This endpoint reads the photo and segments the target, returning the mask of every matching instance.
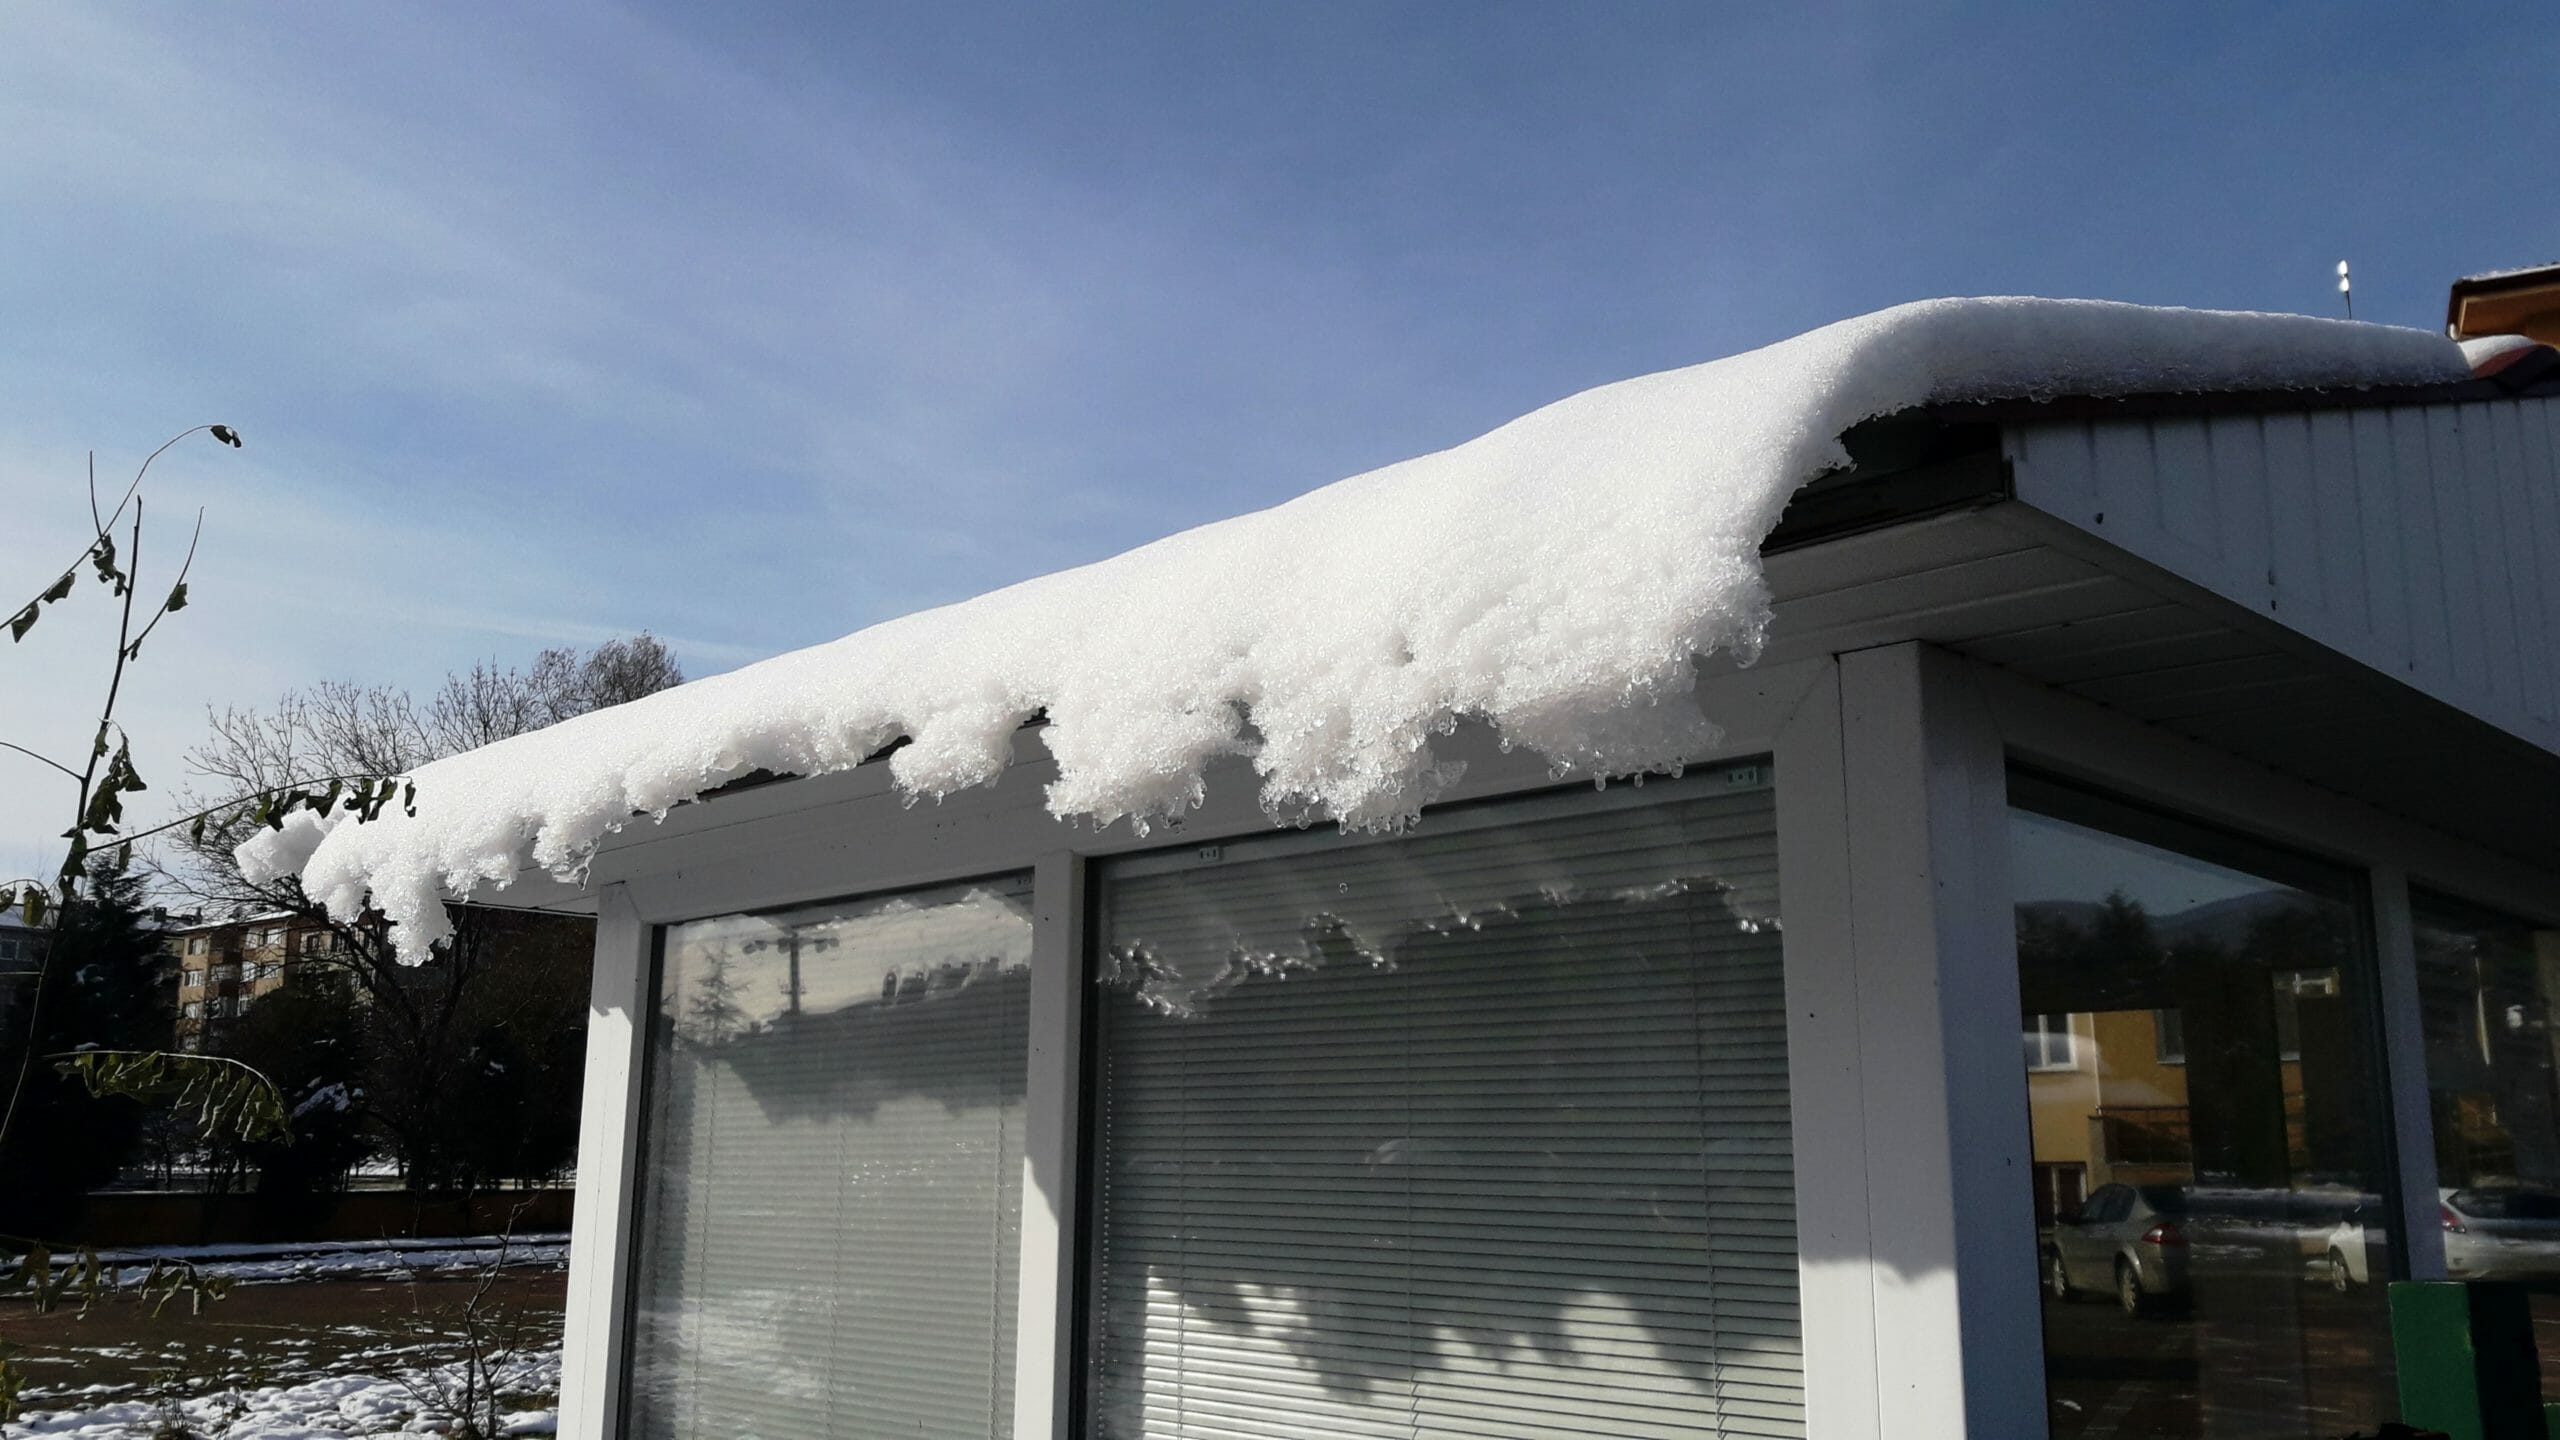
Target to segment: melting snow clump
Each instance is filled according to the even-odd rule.
[[[1093,565],[1036,579],[424,766],[415,776],[417,814],[332,826],[303,817],[242,847],[253,874],[301,872],[311,893],[343,917],[373,898],[417,954],[447,931],[441,898],[508,884],[526,864],[574,875],[601,835],[755,770],[808,776],[847,769],[904,736],[888,767],[909,796],[937,797],[999,776],[1019,726],[1045,712],[1053,813],[1105,823],[1176,817],[1202,800],[1205,767],[1226,756],[1249,758],[1273,814],[1375,829],[1408,823],[1453,777],[1431,744],[1461,719],[1481,721],[1570,774],[1603,777],[1671,767],[1715,744],[1715,728],[1690,699],[1693,656],[1755,653],[1771,611],[1757,551],[1798,486],[1850,462],[1840,436],[1859,421],[1933,403],[2239,389],[2341,388],[2465,380],[2470,372],[2457,345],[2422,331],[2310,318],[2015,298],[1918,301],[1725,359],[1606,385],[1554,403],[1467,443],[1335,483],[1280,506],[1189,531]]]

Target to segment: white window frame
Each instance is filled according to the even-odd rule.
[[[2125,798],[2249,835],[2362,873],[2369,892],[2400,1210],[2417,1221],[2406,1226],[2404,1253],[2412,1278],[2445,1277],[2441,1230],[2425,1220],[2436,1213],[2436,1170],[2408,891],[2412,882],[2548,924],[2560,924],[2560,877],[2391,817],[2357,801],[2289,779],[1990,667],[1954,662],[1973,676],[2011,757]]]
[[[2080,1070],[2081,1038],[2076,1027],[2077,1015],[2068,1013],[2034,1015],[2029,1018],[2037,1022],[2037,1029],[2026,1032],[2037,1039],[2037,1054],[2028,1060],[2026,1067],[2029,1073],[2066,1073]],[[2057,1041],[2060,1054],[2056,1057]]]
[[[2007,767],[2013,762],[2353,867],[2370,880],[2401,1207],[2432,1215],[2434,1171],[2406,894],[2410,874],[2447,894],[2554,924],[2552,877],[1944,651],[1907,643],[1701,678],[1696,700],[1727,732],[1711,761],[1770,754],[1776,774],[1808,1432],[1834,1440],[1877,1440],[1886,1435],[2043,1434],[2044,1402],[2026,1102],[2015,1030],[1981,1017],[2020,1014],[2008,855]],[[1045,813],[1046,754],[1027,731],[1002,782],[908,810],[880,766],[742,791],[613,838],[590,867],[599,909],[559,1433],[588,1440],[618,1432],[654,927],[690,919],[1033,867],[1035,925],[1015,1440],[1066,1440],[1075,1372],[1086,869],[1092,859],[1165,846],[1169,837],[1061,826]],[[1208,804],[1181,827],[1179,844],[1269,832],[1242,765],[1213,776]],[[1467,731],[1447,744],[1471,763],[1452,800],[1524,792],[1552,784],[1535,757],[1502,754]],[[2441,1234],[2423,1223],[2408,1231],[2411,1273],[2442,1276]]]
[[[1063,1440],[1074,1422],[1069,1406],[1082,1357],[1075,1348],[1084,1059],[1081,1052],[1087,863],[1105,856],[1270,833],[1273,823],[1256,806],[1254,778],[1240,767],[1214,781],[1209,802],[1174,835],[1060,826],[1041,804],[1048,764],[1034,734],[1024,735],[1014,768],[1000,783],[911,810],[889,788],[884,765],[753,790],[685,810],[596,857],[599,911],[560,1422],[563,1436],[619,1434],[635,1210],[640,1091],[655,927],[693,918],[943,882],[1029,865],[1034,875],[1034,936],[1014,1434],[1017,1440]],[[1701,699],[1726,729],[1725,743],[1700,763],[1771,753],[1786,719],[1833,668],[1822,661],[1773,666],[1705,683]],[[1551,789],[1556,784],[1534,756],[1500,754],[1485,735],[1457,738],[1471,767],[1451,801]],[[1807,1345],[1808,1401],[1830,1389],[1822,1357]],[[1845,1178],[1808,1170],[1799,1156],[1799,1193],[1832,1188]],[[1782,837],[1787,827],[1784,775],[1777,782]]]

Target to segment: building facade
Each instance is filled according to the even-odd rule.
[[[49,939],[43,929],[27,925],[20,909],[12,908],[0,914],[0,1028],[11,1024],[33,991]]]
[[[179,1050],[193,1052],[209,1048],[220,1032],[258,999],[288,985],[297,962],[343,951],[344,941],[326,926],[280,911],[218,921],[190,920],[176,922],[164,932],[163,949],[176,963],[174,1038]]]
[[[1275,826],[1249,746],[1307,743],[1275,720],[1210,763],[1178,828],[1069,823],[1050,809],[1082,732],[1035,717],[975,782],[920,805],[900,790],[899,754],[670,803],[663,788],[572,771],[586,750],[744,769],[714,742],[731,703],[761,723],[799,697],[754,688],[778,675],[830,694],[832,649],[650,701],[493,758],[468,812],[545,862],[532,818],[555,792],[616,821],[572,886],[525,869],[513,898],[596,909],[596,950],[559,1431],[584,1439],[921,1434],[982,1440],[1286,1440],[1376,1437],[2310,1437],[2372,1432],[2398,1410],[2382,1279],[2560,1271],[2560,359],[2506,348],[2494,376],[2365,388],[2083,395],[2057,380],[1993,402],[1911,403],[1847,424],[1842,467],[1804,483],[1760,549],[1771,622],[1755,664],[1710,655],[1650,703],[1714,722],[1675,767],[1596,788],[1468,713],[1431,732],[1432,807],[1419,825],[1342,833]],[[1689,417],[1634,409],[1569,456],[1649,454]],[[1431,640],[1408,629],[1377,642],[1390,676]],[[422,825],[484,880],[504,861]],[[920,705],[913,750],[953,753]],[[2056,373],[2105,372],[2103,336]],[[1319,594],[1272,646],[1321,626]],[[962,722],[1020,708],[967,695]]]

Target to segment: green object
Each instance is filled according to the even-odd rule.
[[[2491,1282],[2402,1281],[2388,1287],[2403,1422],[2421,1429],[2441,1431],[2453,1440],[2548,1440],[2538,1366],[2527,1294],[2519,1285]]]

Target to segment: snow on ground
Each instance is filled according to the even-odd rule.
[[[502,1238],[494,1236],[429,1239],[148,1247],[100,1250],[100,1259],[117,1266],[118,1284],[139,1283],[154,1259],[190,1261],[198,1272],[239,1283],[258,1284],[324,1278],[399,1278],[413,1272],[460,1269],[478,1271],[494,1265],[560,1268],[567,1264],[569,1236],[555,1232]],[[75,1257],[61,1256],[57,1265],[75,1264]]]
[[[499,1391],[513,1434],[549,1434],[559,1365],[558,1271],[566,1266],[565,1234],[500,1237],[139,1248],[101,1252],[127,1283],[140,1280],[151,1260],[182,1260],[247,1287],[197,1313],[182,1302],[165,1318],[128,1293],[87,1314],[58,1313],[43,1323],[24,1310],[8,1313],[27,1384],[24,1415],[0,1429],[0,1436],[144,1437],[176,1419],[201,1440],[295,1440],[438,1431],[459,1390],[456,1363],[473,1342],[499,1357]],[[458,1307],[467,1296],[480,1309],[476,1342]]]
[[[172,1401],[129,1398],[30,1410],[0,1431],[9,1440],[64,1436],[79,1440],[128,1440],[151,1435],[175,1419],[203,1440],[349,1440],[353,1437],[444,1432],[450,1428],[436,1397],[454,1394],[453,1372],[384,1365],[375,1373],[344,1373],[290,1385],[235,1389]],[[560,1354],[555,1348],[508,1367],[506,1391],[557,1396]],[[503,1435],[551,1435],[556,1429],[555,1409],[503,1410]]]
[[[2460,381],[2471,373],[2458,346],[2428,332],[2311,318],[2009,298],[1921,301],[1838,323],[1751,353],[1605,386],[1567,398],[1457,447],[1345,480],[1269,510],[1202,527],[1087,567],[1043,577],[425,766],[415,777],[417,812],[333,828],[304,814],[242,848],[253,876],[294,872],[339,915],[355,916],[370,895],[421,951],[446,930],[441,897],[508,883],[528,863],[571,875],[603,834],[754,770],[810,775],[847,769],[904,736],[888,768],[906,794],[932,797],[998,778],[1021,724],[1045,713],[1052,812],[1104,824],[1180,815],[1202,798],[1205,767],[1224,756],[1249,757],[1274,817],[1388,829],[1412,820],[1452,778],[1431,743],[1462,720],[1481,720],[1567,775],[1608,776],[1671,767],[1714,743],[1715,727],[1688,700],[1694,655],[1754,653],[1769,615],[1757,549],[1798,487],[1849,462],[1839,437],[1859,421],[1928,404],[2076,395],[2351,387]]]

